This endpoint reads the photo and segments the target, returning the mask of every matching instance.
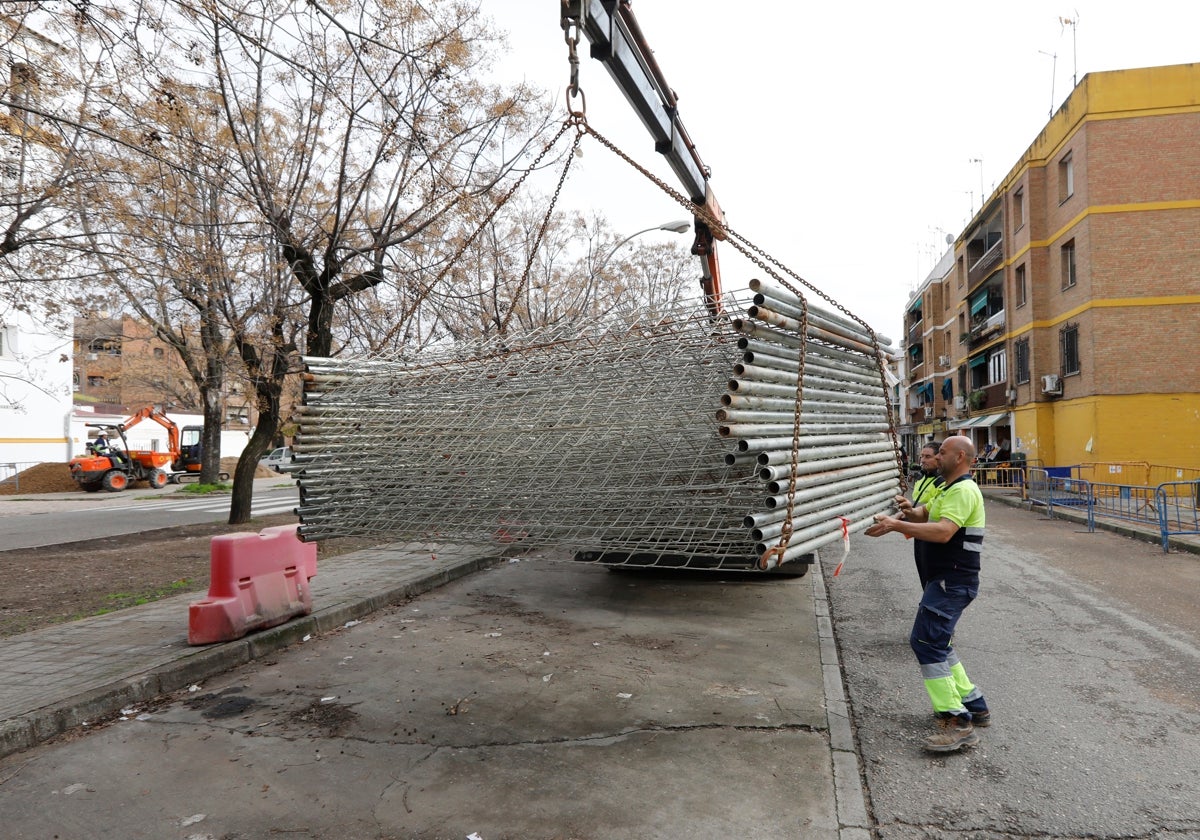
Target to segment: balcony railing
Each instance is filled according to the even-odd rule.
[[[969,335],[970,343],[976,343],[1002,331],[1005,325],[1005,310],[1000,311],[977,323],[973,323]]]
[[[999,240],[968,269],[968,288],[986,278],[1003,258],[1003,240]]]
[[[1006,406],[1008,402],[1008,383],[997,383],[974,389],[968,393],[967,402],[972,414],[979,413],[988,409],[993,409]]]

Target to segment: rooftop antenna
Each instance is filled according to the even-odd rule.
[[[1060,36],[1062,29],[1069,25],[1072,30],[1072,62],[1073,66],[1072,85],[1073,89],[1077,84],[1077,55],[1076,32],[1079,19],[1078,11],[1076,10],[1073,18],[1059,17],[1060,27]]]
[[[983,164],[983,160],[979,158],[973,158],[968,160],[971,163],[978,164],[980,176],[980,185],[981,187],[980,191],[981,209],[986,195],[984,185]]]
[[[1049,115],[1052,119],[1054,112],[1054,106],[1055,102],[1054,91],[1056,71],[1056,67],[1057,53],[1049,53],[1042,50],[1037,50],[1040,54],[1048,56],[1052,58],[1052,70],[1051,93],[1051,103],[1049,113]]]

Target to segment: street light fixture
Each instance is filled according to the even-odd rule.
[[[638,231],[626,237],[617,243],[600,262],[593,271],[593,275],[597,274],[611,259],[615,252],[636,237],[654,231],[664,231],[682,234],[688,232],[691,228],[691,220],[677,220]]]
[[[657,231],[664,231],[682,234],[688,232],[692,225],[691,221],[686,219],[673,221],[640,230],[628,236],[616,243],[608,252],[592,269],[589,274],[589,280],[594,281],[619,249],[635,238],[646,233]],[[590,288],[587,293],[592,299],[591,307],[594,312],[598,302],[598,296],[594,288]],[[589,285],[594,286],[594,282]]]

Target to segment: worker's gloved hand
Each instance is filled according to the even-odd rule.
[[[899,520],[882,513],[874,516],[875,522],[864,531],[867,536],[874,537],[878,537],[894,530],[894,524]]]

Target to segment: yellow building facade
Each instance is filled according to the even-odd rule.
[[[906,309],[906,347],[909,372],[910,419],[944,419],[948,431],[971,435],[978,446],[1008,444],[1013,452],[1046,465],[1135,462],[1200,468],[1200,365],[1194,360],[1200,338],[1200,145],[1200,63],[1088,74],[958,237],[941,276],[931,276]]]

